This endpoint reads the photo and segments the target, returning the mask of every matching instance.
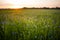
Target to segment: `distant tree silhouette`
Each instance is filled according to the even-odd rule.
[[[27,7],[23,7],[23,9],[60,9],[60,7],[51,7],[53,8],[45,7],[41,7],[43,8],[39,7],[41,8],[37,7],[33,7],[29,8]]]
[[[27,7],[22,7],[25,9],[27,9]]]
[[[60,7],[56,7],[56,9],[60,9]]]
[[[43,9],[49,9],[49,7],[43,7]]]

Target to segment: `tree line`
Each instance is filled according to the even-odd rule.
[[[51,7],[53,8],[47,7],[41,7],[43,8],[39,7],[41,8],[37,7],[38,8],[34,7],[29,8],[27,7],[23,7],[23,9],[60,9],[60,7]]]

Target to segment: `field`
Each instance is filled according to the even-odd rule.
[[[0,9],[0,40],[59,40],[60,38],[60,9]]]

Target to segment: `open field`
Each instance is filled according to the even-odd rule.
[[[58,9],[13,9],[15,10],[9,9],[3,9],[5,10],[1,9],[0,12],[0,40],[59,40],[60,38],[60,10]]]

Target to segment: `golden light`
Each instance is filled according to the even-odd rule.
[[[13,5],[9,7],[12,8],[23,8],[18,5]]]
[[[21,4],[20,1],[21,0],[7,0],[7,3],[12,5],[9,6],[11,7],[9,8],[23,8],[19,5]]]
[[[0,3],[0,8],[16,8],[29,7],[60,7],[60,0],[50,0],[52,1],[46,0],[48,1],[44,0],[1,0]]]

